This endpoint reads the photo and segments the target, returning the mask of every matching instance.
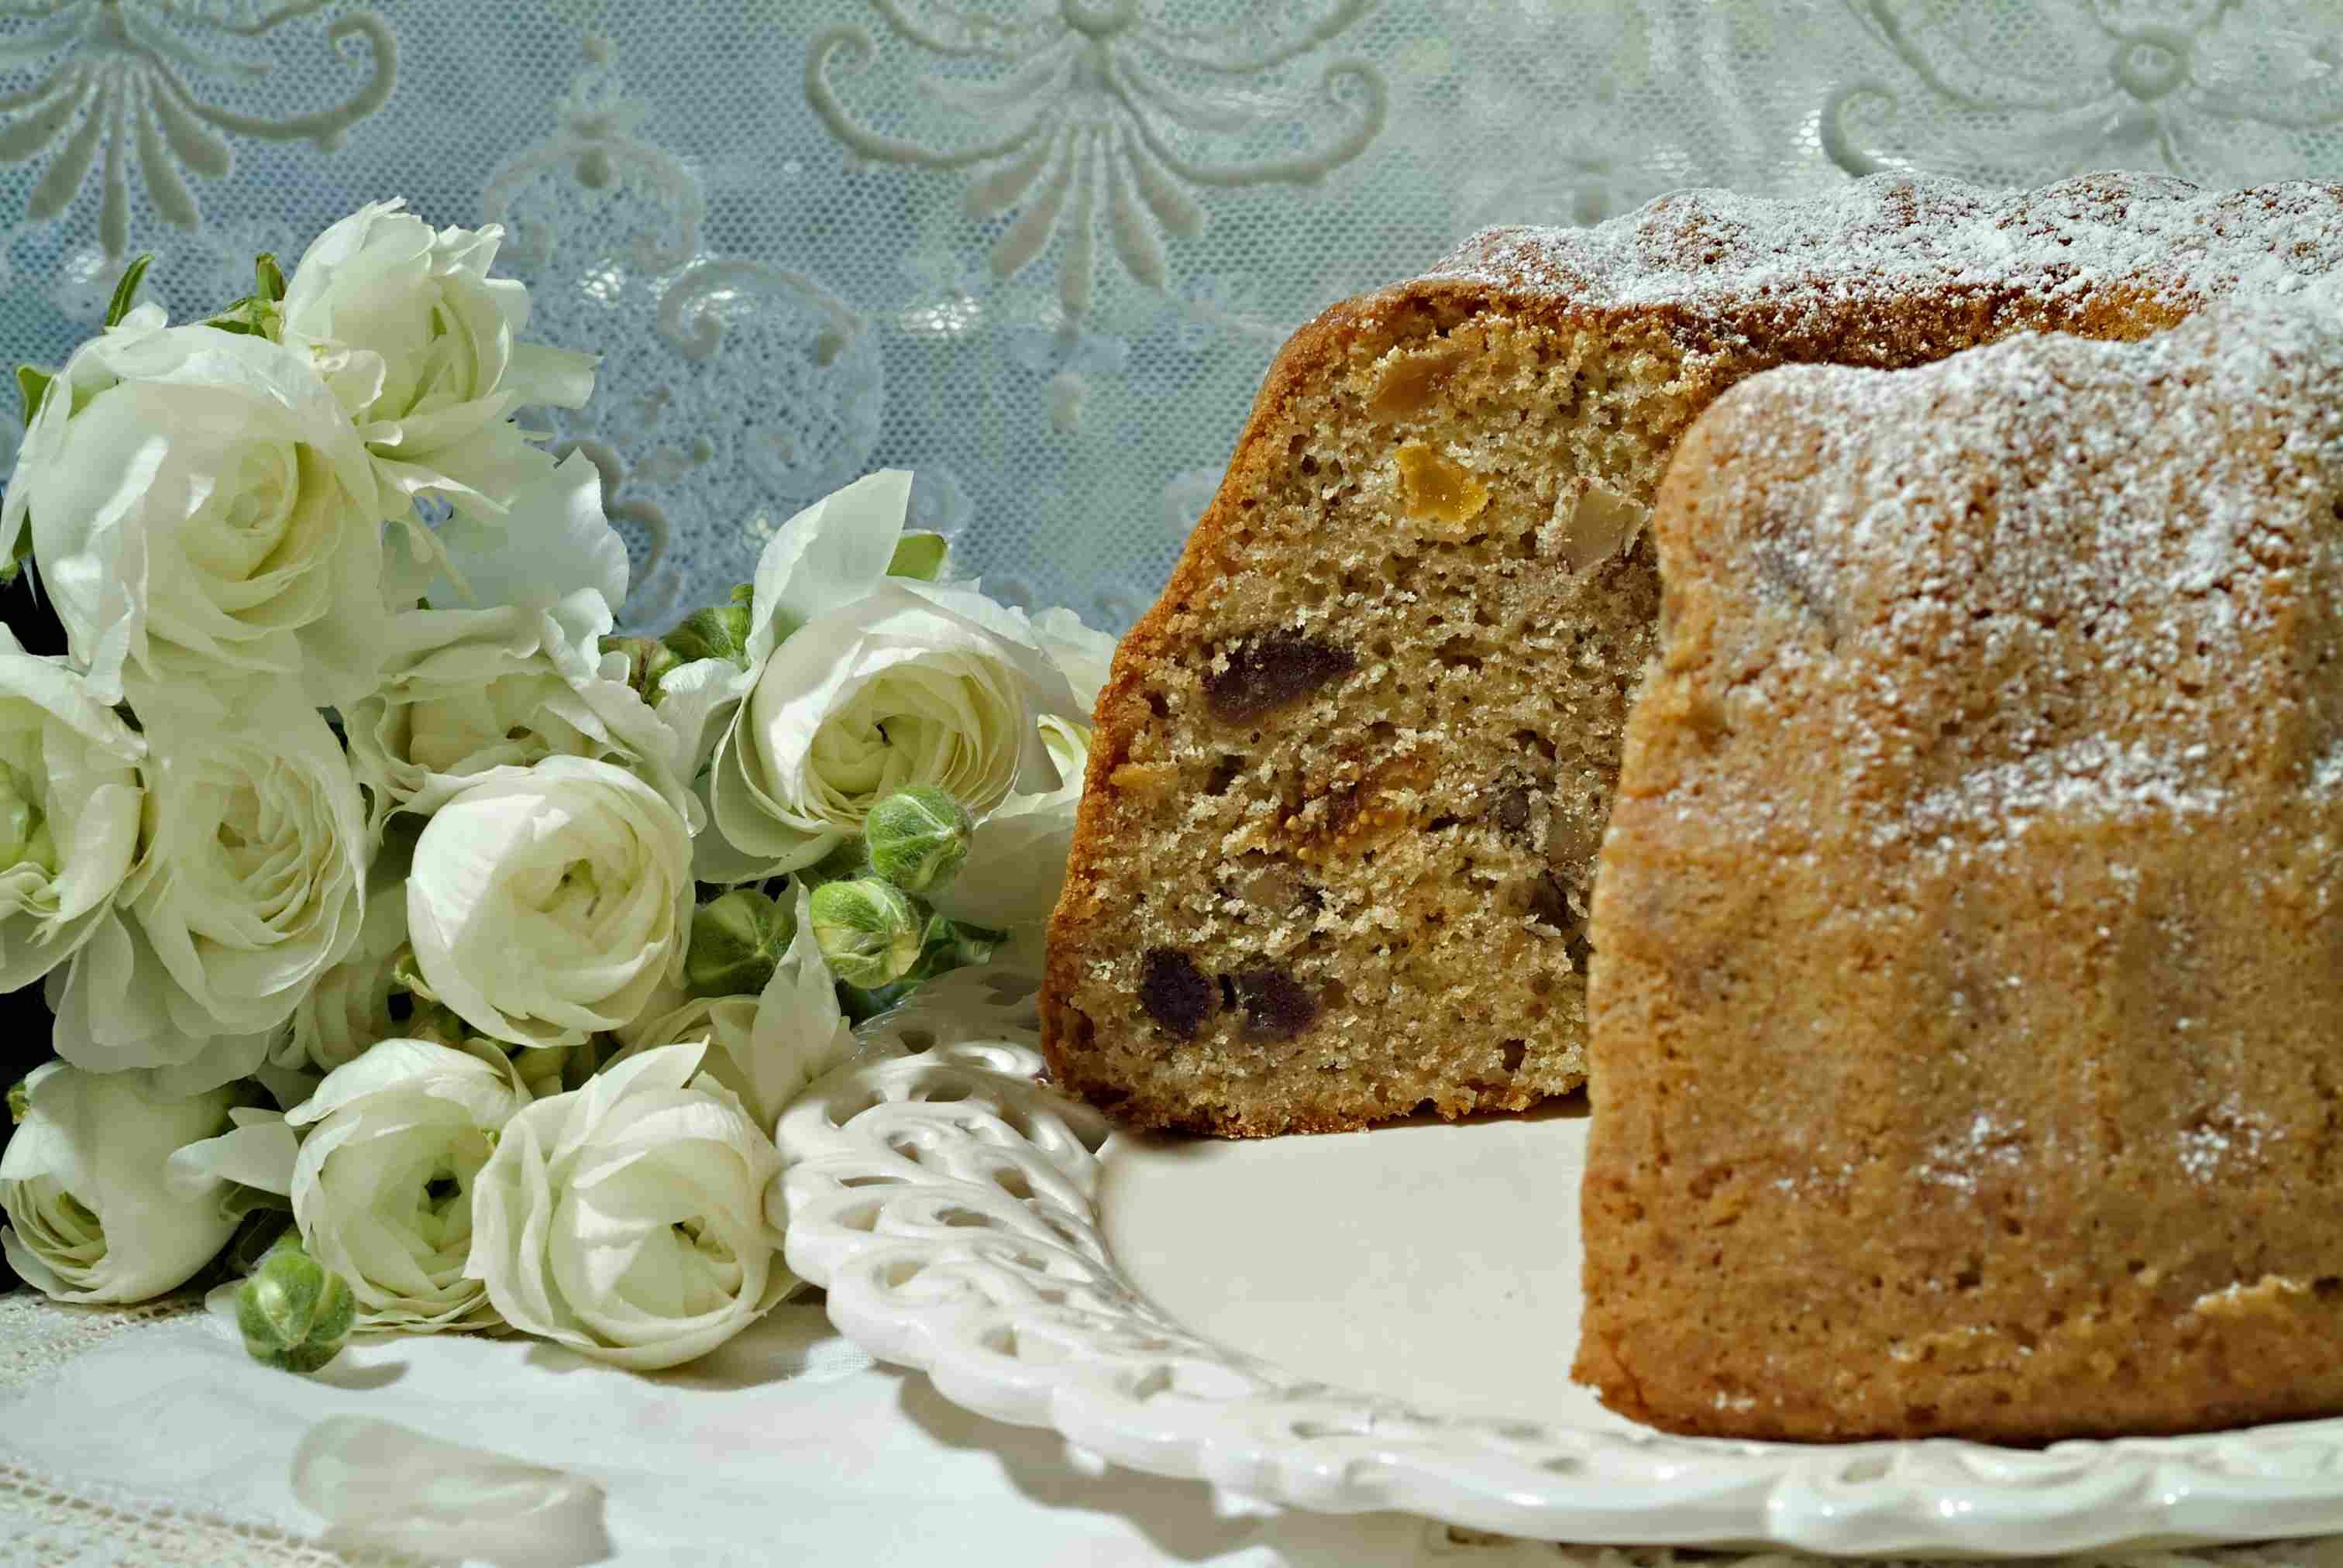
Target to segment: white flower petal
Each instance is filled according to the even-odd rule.
[[[901,533],[911,487],[912,474],[903,470],[883,470],[869,474],[799,512],[780,527],[761,553],[754,578],[749,655],[751,668],[762,663],[777,644],[819,616],[864,596],[882,582]]]

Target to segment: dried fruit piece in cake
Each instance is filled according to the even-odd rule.
[[[2263,314],[2225,307],[2137,346],[2030,337],[1907,372],[1785,368],[1735,388],[1693,427],[1664,487],[1654,527],[1669,597],[1664,658],[1634,709],[1594,912],[1594,1112],[1584,1205],[1588,1307],[1576,1371],[1624,1413],[1684,1432],[1817,1441],[1951,1434],[2005,1441],[2205,1428],[2343,1412],[2343,336],[2333,300]]]
[[[1592,230],[1493,230],[1425,278],[1339,306],[1294,337],[1273,366],[1220,490],[1161,600],[1124,642],[1100,704],[1092,764],[1043,993],[1045,1040],[1060,1079],[1133,1124],[1248,1134],[1353,1126],[1417,1110],[1518,1109],[1583,1078],[1590,895],[1630,702],[1652,650],[1660,588],[1644,524],[1658,478],[1683,429],[1726,386],[1784,360],[1909,366],[2012,333],[2049,328],[2127,338],[2172,324],[2214,295],[2284,289],[2343,258],[2343,209],[2332,186],[2299,185],[2210,196],[2173,180],[2097,176],[2029,194],[1879,178],[1792,204],[1692,192]]]

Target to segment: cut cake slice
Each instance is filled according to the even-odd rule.
[[[2098,175],[2013,195],[1881,176],[1805,202],[1686,193],[1590,230],[1492,230],[1421,279],[1337,306],[1297,335],[1274,362],[1221,487],[1160,600],[1124,639],[1098,709],[1090,773],[1041,998],[1046,1042],[1058,1079],[1132,1125],[1241,1134],[1348,1128],[1430,1107],[1446,1115],[1525,1105],[1579,1085],[1584,1071],[1589,900],[1630,703],[1653,649],[1660,585],[1643,521],[1682,431],[1728,385],[1784,361],[1906,367],[2017,332],[2048,329],[2123,339],[2170,326],[2214,297],[2288,290],[2343,256],[2343,208],[2335,187],[2298,183],[2215,196],[2175,179]]]

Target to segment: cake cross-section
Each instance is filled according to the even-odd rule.
[[[1663,655],[1633,714],[1594,908],[1593,1115],[1583,1208],[1587,1306],[1577,1371],[1622,1412],[1685,1432],[1815,1440],[1951,1434],[2010,1441],[2210,1428],[2343,1411],[2343,340],[2331,298],[2313,307],[2220,307],[2138,345],[2031,337],[1904,372],[1784,367],[1735,387],[1691,428],[1662,488],[1653,529],[1666,591]]]
[[[1492,230],[1423,278],[1337,306],[1296,336],[1274,362],[1218,493],[1159,601],[1124,640],[1104,693],[1042,1000],[1046,1044],[1058,1079],[1132,1124],[1244,1135],[1353,1127],[1429,1107],[1447,1115],[1524,1105],[1578,1086],[1584,1071],[1590,900],[1630,704],[1653,651],[1660,588],[1644,522],[1659,477],[1684,427],[1727,386],[1785,361],[1900,367],[2030,330],[2137,338],[2225,296],[2285,292],[2343,259],[2343,207],[2333,186],[2299,184],[2213,195],[2171,179],[2097,175],[2034,192],[1996,193],[1882,176],[1802,202],[1687,192],[1595,228]]]

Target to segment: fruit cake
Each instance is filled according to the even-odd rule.
[[[1576,1372],[1621,1412],[1684,1432],[1819,1441],[1952,1434],[2006,1442],[2224,1427],[2343,1409],[2343,313],[2331,297],[2313,307],[2226,305],[2138,345],[2030,336],[1910,371],[1785,367],[1729,391],[1686,434],[1659,497],[1652,532],[1666,587],[1662,654],[1632,715],[1593,914],[1593,1121],[1583,1202],[1587,1309]]]
[[[1496,229],[1473,239],[1427,276],[1333,307],[1276,357],[1218,492],[1158,602],[1124,639],[1099,704],[1089,774],[1042,994],[1045,1042],[1059,1079],[1131,1124],[1245,1135],[1348,1128],[1430,1107],[1445,1115],[1525,1105],[1579,1085],[1584,1070],[1589,902],[1630,703],[1654,648],[1660,584],[1644,524],[1656,484],[1684,428],[1727,386],[1785,361],[1900,367],[2027,330],[2134,339],[2227,294],[2288,291],[2343,256],[2343,191],[2305,183],[2213,196],[2169,178],[2101,175],[2021,194],[1881,176],[1795,202],[1687,192],[1592,229]]]

